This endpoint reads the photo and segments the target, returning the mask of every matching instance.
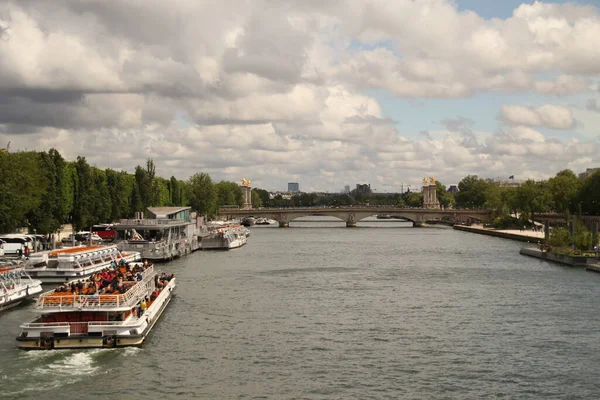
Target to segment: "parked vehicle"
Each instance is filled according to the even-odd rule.
[[[92,226],[92,232],[100,237],[102,240],[107,241],[112,241],[114,240],[116,236],[116,232],[113,227],[113,224],[99,224]]]

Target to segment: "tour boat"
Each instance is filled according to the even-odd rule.
[[[124,219],[111,227],[115,230],[115,243],[125,251],[133,250],[141,253],[142,258],[154,261],[168,261],[188,254],[199,249],[199,244],[203,231],[203,218],[192,217],[191,207],[148,207],[148,212],[153,218],[143,218],[140,212],[137,219]]]
[[[133,263],[116,267],[110,267],[93,275],[91,279],[79,286],[65,284],[52,291],[41,294],[34,309],[41,314],[31,321],[21,325],[21,331],[17,339],[18,348],[32,350],[102,348],[141,346],[172,298],[176,283],[175,276],[157,273],[152,265],[146,266],[139,264],[130,267]],[[113,293],[106,295],[107,288]],[[120,277],[117,284],[114,277]],[[105,279],[108,273],[107,283]]]
[[[140,253],[132,251],[125,253],[120,251],[116,245],[92,245],[88,246],[79,246],[54,250],[35,253],[31,254],[26,263],[26,270],[32,278],[39,279],[44,283],[60,283],[66,281],[85,279],[89,278],[92,274],[109,266],[112,262],[117,263],[123,260],[128,262],[140,260]]]
[[[19,305],[24,300],[42,291],[41,281],[32,279],[25,271],[23,265],[18,266],[0,266],[0,311],[2,311]]]
[[[237,223],[236,225],[219,225],[209,228],[211,234],[201,239],[200,248],[203,250],[227,250],[241,247],[247,243],[247,229]]]

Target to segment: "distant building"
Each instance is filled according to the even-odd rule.
[[[343,193],[348,194],[350,193],[350,187],[349,185],[345,185]]]
[[[371,191],[370,184],[357,184],[356,187],[356,194],[368,194],[372,193]]]
[[[448,189],[447,188],[447,192],[452,193],[450,194],[455,195],[457,194],[459,190],[457,186],[458,185],[450,185]]]
[[[525,181],[521,180],[510,179],[506,180],[498,179],[494,179],[494,183],[495,181],[500,187],[505,188],[516,188],[520,186]]]
[[[281,196],[282,199],[287,200],[291,200],[292,196],[293,196],[291,192],[282,192],[279,191],[275,192],[269,192],[269,199],[273,200],[274,199],[278,196]]]
[[[585,172],[578,174],[579,178],[584,179],[588,178],[590,176],[597,171],[600,170],[600,168],[587,168]]]
[[[288,184],[288,192],[299,192],[299,183],[291,182],[289,183]]]

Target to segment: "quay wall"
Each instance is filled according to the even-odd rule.
[[[485,235],[502,238],[525,242],[535,243],[543,241],[543,237],[533,236],[525,234],[488,229],[477,227],[458,225],[454,225],[453,229],[467,232]]]
[[[572,256],[550,253],[541,250],[536,248],[529,248],[525,247],[520,250],[520,254],[545,260],[576,267],[585,267],[592,270],[598,271],[598,259],[594,257]]]

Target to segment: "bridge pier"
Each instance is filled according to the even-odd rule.
[[[356,223],[357,222],[346,222],[346,227],[351,228],[355,228],[357,226]]]
[[[279,221],[279,227],[282,228],[288,228],[289,226],[289,222],[283,221]]]

